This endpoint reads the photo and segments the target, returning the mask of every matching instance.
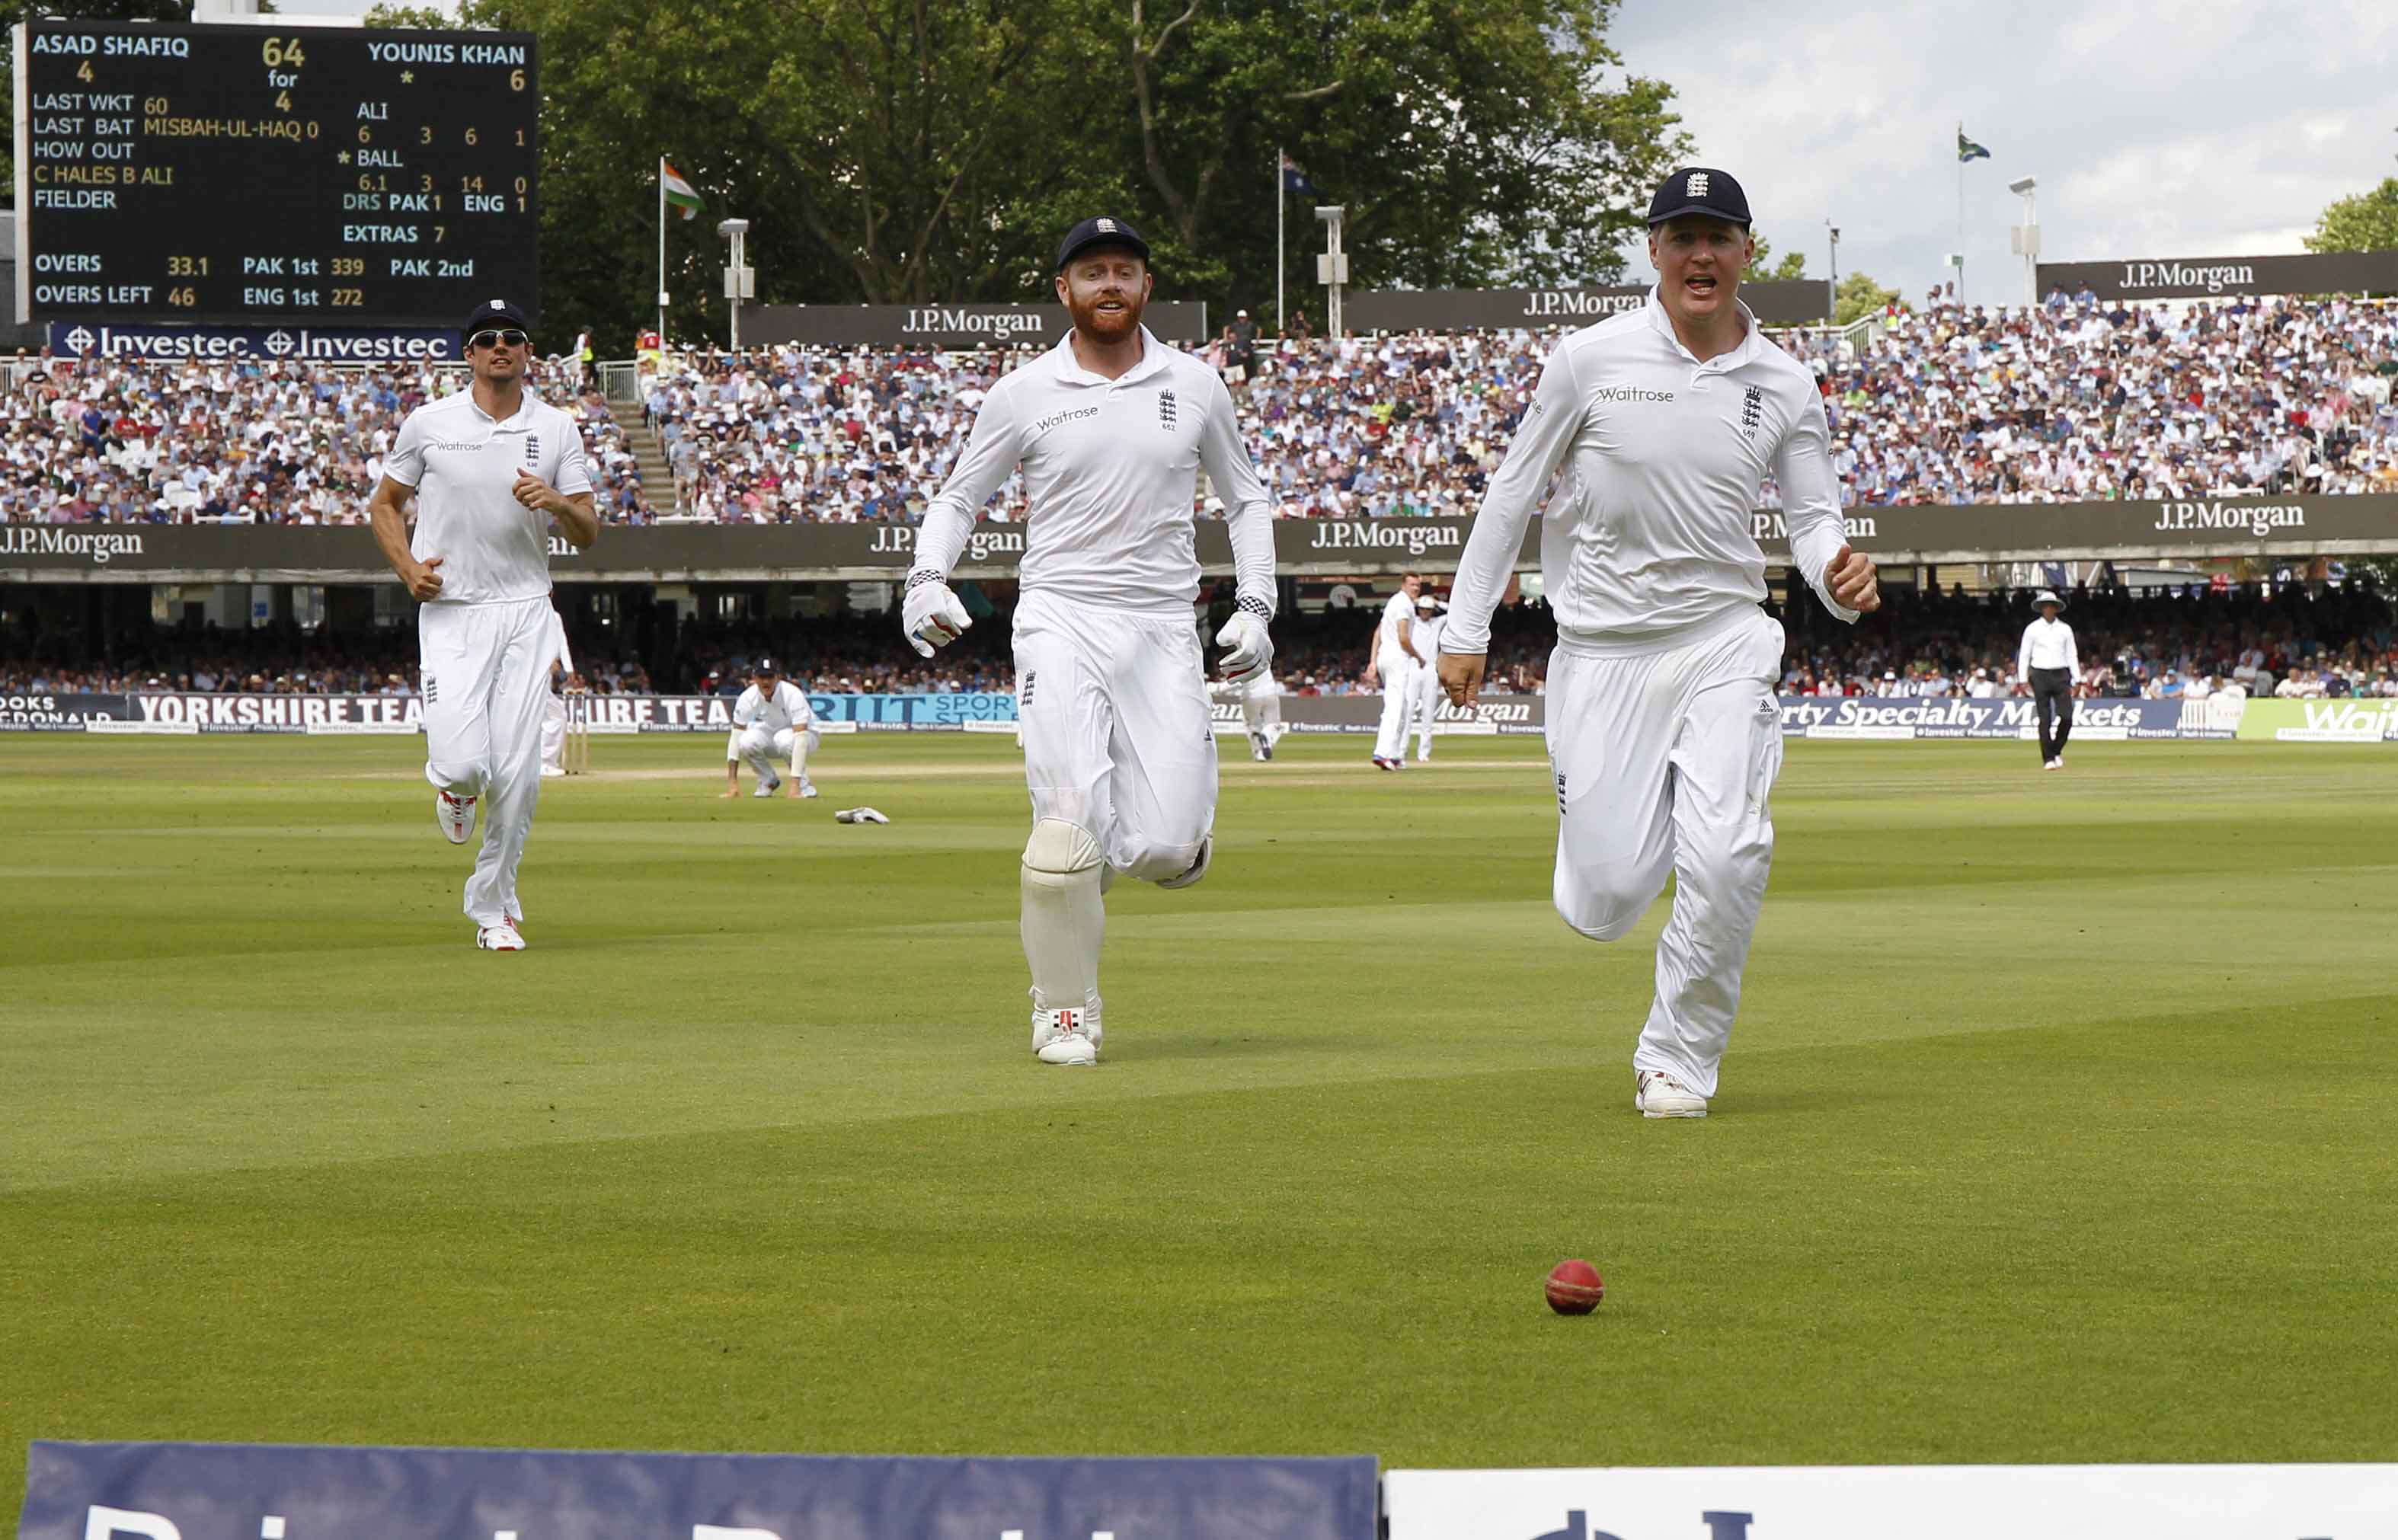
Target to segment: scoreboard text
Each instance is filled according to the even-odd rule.
[[[36,20],[16,35],[17,318],[168,322],[291,322],[453,325],[479,301],[503,297],[537,315],[537,91],[533,36],[524,33]]]

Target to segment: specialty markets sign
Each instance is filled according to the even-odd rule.
[[[2312,556],[2398,551],[2398,494],[2344,496],[1851,508],[1847,518],[1855,548],[1886,562],[2105,559],[2242,554]],[[0,524],[0,581],[249,582],[395,583],[365,526]],[[913,561],[918,527],[909,524],[606,526],[596,547],[580,552],[558,537],[549,542],[552,577],[561,582],[892,580]],[[1467,517],[1274,520],[1276,568],[1289,576],[1389,573],[1406,568],[1453,571],[1472,524]],[[972,533],[957,572],[966,577],[1014,578],[1029,538],[1025,524],[984,521]],[[1195,552],[1206,574],[1227,577],[1234,570],[1228,529],[1219,518],[1198,521]],[[1751,531],[1771,565],[1789,560],[1784,516],[1770,510],[1753,514]],[[1532,523],[1515,558],[1517,571],[1538,568],[1541,525]]]
[[[2086,288],[2098,299],[2132,301],[2264,295],[2307,295],[2398,292],[2398,250],[2245,257],[2138,259],[2108,261],[2038,264],[2038,288],[2042,295],[2060,289],[2069,296]]]

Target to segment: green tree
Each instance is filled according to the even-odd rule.
[[[1303,162],[1324,202],[1344,206],[1352,285],[1435,287],[1600,281],[1620,275],[1623,238],[1639,231],[1647,191],[1687,148],[1663,83],[1628,74],[1605,39],[1614,0],[1162,0],[1154,14],[1142,0],[1089,0],[1089,25],[1112,35],[1123,59],[1144,208],[1159,216],[1177,277],[1210,297],[1257,307],[1274,290],[1278,147]],[[1294,289],[1310,296],[1315,226],[1304,203],[1295,213]]]
[[[1796,250],[1784,254],[1778,262],[1772,261],[1770,242],[1764,235],[1752,230],[1756,248],[1747,276],[1758,281],[1792,281],[1805,279],[1805,253]]]
[[[39,20],[74,19],[127,21],[188,21],[191,9],[187,0],[7,0],[0,8],[0,25],[11,25]],[[14,100],[14,51],[0,42],[0,100]],[[0,151],[0,185],[13,185],[15,136]]]
[[[2389,178],[2370,191],[2335,201],[2323,210],[2316,231],[2304,241],[2310,249],[2320,252],[2398,249],[2398,178]]]
[[[1849,325],[1897,301],[1900,297],[1898,289],[1882,288],[1863,272],[1852,272],[1841,279],[1835,296],[1835,325]]]
[[[370,6],[363,15],[363,25],[373,28],[436,30],[454,29],[458,23],[453,18],[432,7],[385,3]]]
[[[665,152],[708,199],[707,220],[668,229],[667,278],[681,335],[721,333],[715,218],[746,217],[764,301],[830,302],[1044,299],[1056,236],[1085,214],[1114,211],[1151,235],[1163,295],[1260,308],[1275,285],[1276,147],[1304,160],[1327,200],[1346,204],[1353,284],[1434,286],[1601,279],[1619,273],[1621,237],[1638,229],[1640,199],[1683,146],[1664,85],[1623,74],[1603,36],[1613,0],[1179,0],[1165,17],[1119,0],[671,0],[639,7],[604,0],[468,0],[473,23],[535,32],[542,47],[542,257],[546,303],[557,318],[595,319],[613,345],[646,315],[654,268],[655,157]],[[1291,243],[1298,277],[1316,226],[1299,209]]]

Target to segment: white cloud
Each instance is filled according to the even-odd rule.
[[[2398,5],[2389,0],[2124,0],[2095,8],[2083,0],[1850,1],[1837,7],[1794,7],[1782,0],[1624,0],[1611,34],[1630,68],[1673,84],[1699,160],[1739,176],[1776,250],[1806,249],[1813,274],[1824,271],[1826,218],[1841,227],[1840,269],[1866,271],[1915,297],[1944,277],[1943,255],[1958,246],[1959,167],[1952,151],[1958,122],[1994,155],[1963,167],[1968,298],[1991,301],[2021,299],[2024,274],[2007,235],[2022,210],[2007,181],[2035,174],[2045,258],[2057,261],[2296,252],[2324,205],[2398,173],[2398,99],[2388,87],[2398,55]]]

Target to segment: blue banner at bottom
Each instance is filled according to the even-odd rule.
[[[1375,1540],[1378,1464],[1371,1456],[1280,1459],[1088,1459],[652,1454],[404,1448],[34,1441],[19,1540]]]

